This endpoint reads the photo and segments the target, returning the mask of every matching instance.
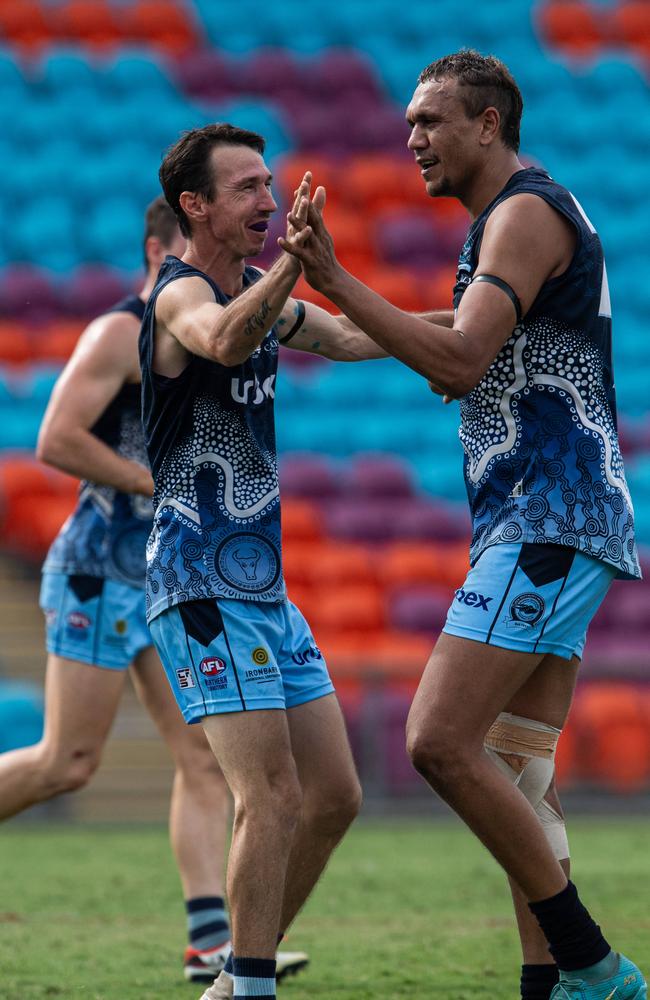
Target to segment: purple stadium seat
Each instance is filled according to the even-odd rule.
[[[109,268],[86,266],[78,269],[70,279],[64,291],[64,300],[67,310],[74,315],[85,317],[90,317],[99,313],[112,306],[130,290],[121,276]]]
[[[5,268],[0,279],[0,314],[13,318],[38,323],[47,321],[59,316],[62,311],[61,303],[53,282],[45,271],[25,265],[18,264]]]
[[[252,94],[273,98],[283,91],[303,93],[309,86],[305,78],[312,73],[306,74],[289,52],[279,48],[264,48],[254,51],[248,59],[233,62],[231,70],[232,78],[236,91],[241,94]]]
[[[414,495],[410,468],[395,455],[362,455],[356,457],[352,464],[346,468],[343,478],[343,487],[346,493],[355,496],[366,498],[410,498]]]
[[[219,53],[212,49],[205,49],[181,57],[172,64],[172,70],[175,81],[181,90],[188,95],[208,100],[219,99],[231,96],[234,91],[233,75],[234,71],[232,67]]]
[[[448,263],[449,254],[440,252],[438,248],[435,221],[422,212],[391,212],[380,215],[375,222],[375,232],[378,251],[381,257],[391,264],[407,267],[424,267],[430,269],[440,262]]]
[[[468,536],[470,527],[466,509],[414,497],[413,499],[396,504],[393,514],[396,537],[404,539],[422,539],[452,541],[464,539]]]
[[[412,699],[407,694],[387,689],[382,693],[381,704],[381,724],[376,727],[377,737],[380,742],[379,750],[381,763],[380,774],[384,786],[382,790],[389,795],[412,794],[424,789],[423,779],[415,770],[406,752],[405,739],[406,723]]]
[[[326,459],[318,457],[310,453],[302,454],[295,453],[280,460],[280,479],[283,495],[318,500],[326,500],[336,497],[339,493],[338,473],[332,463]]]
[[[636,583],[619,583],[613,586],[606,600],[611,624],[619,631],[628,636],[635,636],[641,633],[647,634],[650,629],[650,585],[644,582]]]
[[[310,65],[310,70],[304,82],[310,91],[321,100],[335,100],[340,99],[345,102],[349,101],[351,94],[364,95],[378,103],[385,100],[372,66],[361,54],[349,49],[329,49]]]
[[[412,586],[399,589],[391,598],[389,604],[389,618],[391,626],[395,629],[412,632],[422,632],[431,636],[440,631],[444,625],[450,602],[450,591],[444,587]]]
[[[371,543],[389,541],[399,536],[395,514],[402,501],[389,500],[370,502],[366,500],[361,501],[349,499],[336,501],[328,504],[325,510],[325,516],[328,534],[336,538]]]
[[[626,635],[619,630],[612,630],[609,634],[598,632],[589,634],[580,671],[582,679],[612,678],[647,682],[650,672],[650,637],[648,633],[632,636]]]

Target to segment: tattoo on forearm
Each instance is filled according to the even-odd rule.
[[[257,313],[248,319],[244,328],[244,334],[249,337],[254,335],[264,328],[266,319],[271,311],[267,299],[264,299]]]
[[[320,342],[321,341],[317,340],[313,342],[311,346],[311,350],[317,351],[320,347]]]

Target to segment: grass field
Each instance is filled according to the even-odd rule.
[[[518,995],[519,956],[505,883],[492,860],[455,821],[360,821],[338,851],[319,888],[292,930],[289,947],[309,950],[313,960],[309,970],[279,989],[286,1000],[369,1000],[373,998],[514,1000]],[[72,1000],[197,1000],[202,990],[182,980],[180,958],[185,941],[184,916],[177,880],[164,829],[50,827],[13,823],[0,830],[0,1000],[55,998]],[[575,878],[586,901],[616,945],[650,970],[650,820],[580,820],[572,824]]]

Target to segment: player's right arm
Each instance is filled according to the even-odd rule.
[[[139,381],[137,349],[138,321],[131,315],[116,313],[98,318],[85,330],[55,386],[40,429],[36,453],[40,460],[76,477],[112,487],[122,492],[152,496],[153,484],[149,470],[142,465],[119,455],[92,432],[92,428],[125,383]]]

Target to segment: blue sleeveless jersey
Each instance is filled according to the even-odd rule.
[[[51,546],[43,566],[43,571],[104,578],[143,588],[145,581],[145,546],[151,528],[152,504],[147,497],[122,493],[111,487],[83,481],[80,486],[78,503]],[[140,385],[125,384],[92,428],[92,432],[121,456],[148,466],[141,421]],[[132,294],[119,302],[107,312],[129,312],[141,321],[144,312],[144,301]]]
[[[276,603],[286,597],[281,562],[280,537],[280,510],[273,405],[279,341],[274,328],[244,364],[228,367],[192,354],[184,371],[176,378],[161,377],[152,370],[155,328],[155,304],[162,289],[178,278],[198,276],[208,283],[218,303],[225,306],[231,299],[206,274],[169,255],[161,268],[156,285],[146,307],[140,339],[144,432],[155,483],[153,528],[147,548],[147,619],[177,604],[216,596]],[[257,269],[245,268],[244,288],[261,277]]]
[[[625,478],[616,429],[616,409],[611,352],[611,307],[601,242],[574,195],[554,182],[542,169],[530,168],[515,173],[492,203],[474,220],[460,255],[453,302],[456,309],[477,267],[482,235],[490,213],[507,198],[524,192],[540,196],[572,224],[577,236],[576,250],[568,270],[545,283],[522,322],[516,328],[478,385],[460,401],[461,423],[460,435],[465,451],[464,471],[473,524],[470,558],[473,565],[487,546],[502,542],[560,543],[615,566],[623,578],[641,576],[634,536],[633,508]]]

